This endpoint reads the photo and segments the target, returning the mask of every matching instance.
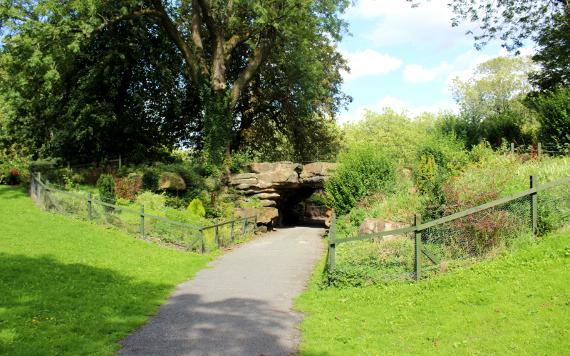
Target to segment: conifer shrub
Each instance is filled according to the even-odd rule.
[[[106,174],[102,174],[99,178],[96,185],[99,192],[100,198],[104,203],[111,204],[116,204],[115,181],[112,175]]]

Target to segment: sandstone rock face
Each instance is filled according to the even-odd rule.
[[[285,162],[265,163],[252,163],[248,165],[248,173],[235,174],[231,176],[229,184],[237,190],[241,194],[248,198],[254,198],[259,199],[263,208],[258,209],[258,222],[261,224],[275,224],[279,219],[279,211],[277,208],[282,200],[295,194],[295,190],[303,188],[311,188],[315,189],[322,188],[327,177],[331,174],[335,167],[334,163],[319,162],[303,165],[296,163],[284,161]]]
[[[395,230],[404,227],[404,224],[399,223],[390,221],[386,221],[382,219],[372,218],[366,218],[363,222],[359,228],[359,234],[361,235],[377,233],[384,231]],[[398,238],[401,235],[387,235],[379,239],[381,241],[390,241]]]
[[[362,235],[377,233],[385,230],[386,224],[386,223],[383,219],[366,218],[360,226],[359,229],[359,234]]]
[[[160,177],[159,184],[159,190],[170,190],[183,191],[187,189],[186,184],[182,177],[176,173],[170,172],[163,172]]]
[[[236,215],[241,218],[249,217],[257,215],[257,220],[258,224],[267,225],[274,225],[277,221],[279,217],[279,213],[277,208],[271,207],[263,207],[259,208],[239,208],[235,210]]]
[[[335,164],[326,162],[315,162],[303,166],[303,169],[300,175],[300,179],[301,183],[307,184],[311,184],[319,186],[322,186],[326,178],[331,175],[332,172],[335,168]]]

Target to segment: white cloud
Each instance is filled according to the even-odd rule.
[[[411,83],[425,83],[433,81],[443,74],[450,70],[450,65],[444,60],[441,64],[436,67],[432,68],[427,68],[420,64],[409,64],[405,66],[403,74],[404,81]]]
[[[451,26],[451,20],[454,16],[452,11],[447,4],[448,0],[438,0],[424,1],[417,7],[413,8],[410,2],[403,0],[361,0],[347,12],[348,18],[355,20],[362,18],[377,21],[376,27],[369,36],[377,46],[410,45],[417,47],[426,47],[436,50],[446,50],[473,40],[465,35],[466,31],[473,28],[472,24],[465,23],[455,28]]]
[[[402,66],[403,62],[399,59],[389,55],[378,52],[372,49],[365,49],[365,50],[353,52],[348,52],[344,51],[342,52],[348,63],[351,70],[350,73],[345,73],[345,79],[348,80],[366,76],[376,76],[383,75],[398,69]]]

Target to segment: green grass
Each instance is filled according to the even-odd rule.
[[[419,283],[405,283],[357,288],[318,290],[319,276],[316,272],[311,286],[296,302],[297,308],[306,314],[301,327],[303,335],[301,353],[307,355],[327,355],[464,354],[475,355],[498,354],[559,355],[568,354],[570,345],[570,230],[543,237],[540,243],[526,246],[514,253],[461,270],[438,276]]]
[[[89,354],[104,355],[113,354],[119,347],[118,341],[144,323],[165,300],[176,284],[188,279],[207,264],[211,257],[167,249],[136,239],[113,229],[105,229],[90,223],[43,212],[36,208],[21,188],[0,187],[0,354],[19,355],[72,355]]]

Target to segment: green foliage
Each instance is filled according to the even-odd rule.
[[[161,211],[165,209],[166,199],[165,195],[161,194],[157,194],[147,191],[138,195],[136,199],[136,203],[145,206],[145,210],[156,211]]]
[[[201,200],[197,198],[194,198],[190,203],[187,208],[188,213],[199,217],[204,218],[206,214],[206,211],[203,205]]]
[[[0,149],[0,184],[18,184],[23,181],[26,182],[29,180],[29,174],[30,156],[23,154],[21,149],[16,146],[11,146],[10,148],[4,149]]]
[[[543,142],[554,144],[560,147],[570,144],[570,86],[557,89],[549,93],[545,93],[534,98],[530,99],[530,105],[535,109],[539,116],[540,125],[540,137]]]
[[[151,192],[157,191],[159,188],[159,180],[160,176],[158,172],[153,169],[149,169],[144,171],[142,178],[142,189],[147,190]]]
[[[165,248],[139,240],[118,231],[40,211],[29,198],[25,190],[0,186],[0,227],[2,242],[0,246],[0,304],[2,308],[2,330],[0,334],[0,353],[10,355],[57,354],[84,355],[88,354],[113,355],[120,349],[119,341],[145,324],[149,316],[157,313],[159,305],[166,300],[176,285],[191,278],[210,261],[211,257]]]
[[[476,1],[456,0],[451,0],[449,4],[455,15],[452,21],[453,26],[457,26],[462,22],[472,22],[479,27],[479,32],[469,31],[468,33],[474,35],[475,46],[479,49],[486,45],[490,40],[499,39],[508,50],[517,50],[522,47],[527,39],[535,39],[544,28],[550,28],[559,14],[568,11],[568,1],[535,0],[531,2],[515,0],[508,0],[480,3]]]
[[[325,182],[325,187],[327,198],[331,207],[340,215],[347,213],[355,206],[359,200],[372,193],[380,191],[387,188],[388,190],[395,179],[395,168],[386,155],[378,149],[370,146],[366,147],[351,149],[341,154],[339,160],[338,166],[332,177]]]
[[[115,182],[113,176],[108,174],[104,174],[99,177],[96,185],[99,192],[99,196],[102,201],[109,204],[115,204],[116,202]]]
[[[570,8],[567,7],[564,13],[558,14],[554,17],[553,26],[543,27],[536,41],[539,47],[532,59],[540,65],[540,70],[531,75],[531,80],[543,91],[553,91],[558,88],[570,85]]]
[[[406,167],[410,167],[416,158],[417,145],[426,140],[429,135],[428,132],[432,125],[431,118],[424,117],[413,120],[404,114],[400,114],[390,109],[386,109],[379,113],[368,111],[365,115],[363,119],[353,124],[348,124],[343,127],[343,139],[345,146],[349,148],[365,147],[376,147],[386,153],[389,159],[397,165]]]
[[[341,91],[342,73],[347,67],[337,47],[347,27],[341,15],[350,3],[346,0],[314,1],[285,1],[278,6],[261,0],[241,2],[230,9],[230,2],[194,3],[179,2],[161,6],[151,1],[111,2],[107,1],[33,2],[19,0],[0,3],[0,93],[0,104],[9,108],[1,113],[2,140],[24,144],[42,156],[82,157],[89,160],[120,154],[134,162],[158,157],[180,145],[195,147],[208,153],[208,158],[219,166],[229,153],[258,143],[245,138],[252,129],[264,130],[268,137],[283,136],[294,147],[293,154],[306,160],[320,155],[335,156],[338,140],[330,144],[334,135],[334,116],[350,99]],[[218,31],[223,28],[225,43],[223,56],[216,52]],[[210,25],[193,27],[193,20]]]
[[[504,139],[509,142],[528,143],[536,142],[538,127],[536,115],[524,105],[524,97],[532,88],[527,76],[533,69],[533,64],[528,57],[497,57],[479,65],[469,80],[454,79],[452,89],[455,98],[461,109],[461,114],[458,118],[450,115],[443,117],[437,126],[445,133],[453,133],[458,137],[464,140],[469,148],[483,141],[489,142],[492,146],[498,147]]]

